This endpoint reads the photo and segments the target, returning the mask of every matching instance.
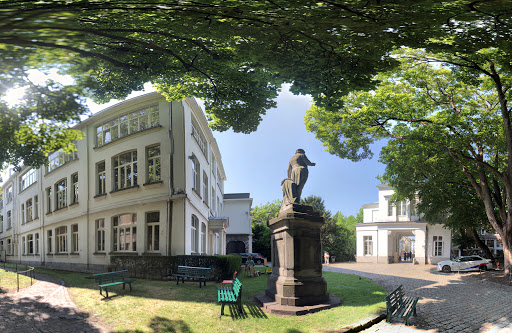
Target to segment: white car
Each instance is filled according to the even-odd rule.
[[[470,256],[462,256],[457,258],[453,260],[448,260],[437,263],[437,270],[443,272],[448,273],[452,271],[472,271],[485,270],[494,268],[493,265],[493,261],[490,259],[486,259],[476,255]]]

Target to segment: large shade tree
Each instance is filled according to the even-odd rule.
[[[284,0],[267,1],[211,0],[184,1],[160,0],[148,1],[124,0],[65,0],[43,1],[1,0],[0,5],[0,94],[8,93],[9,88],[27,85],[27,71],[31,69],[47,70],[54,68],[75,78],[71,86],[34,87],[27,92],[37,97],[26,97],[29,102],[17,107],[1,104],[3,113],[11,113],[11,118],[1,120],[12,125],[3,135],[10,145],[0,147],[0,162],[14,162],[22,156],[27,163],[39,164],[47,152],[60,147],[67,147],[78,135],[55,137],[55,129],[35,125],[32,118],[53,122],[62,120],[54,115],[66,116],[66,120],[74,119],[83,111],[81,97],[88,96],[100,101],[124,97],[134,90],[140,90],[145,82],[150,82],[170,100],[193,96],[204,98],[207,115],[213,128],[220,130],[231,128],[238,132],[248,133],[256,129],[262,114],[275,105],[274,99],[282,82],[290,82],[294,93],[312,95],[318,105],[333,109],[339,107],[340,98],[351,90],[371,89],[374,83],[373,75],[393,66],[395,62],[389,55],[390,50],[402,45],[452,50],[472,54],[484,47],[498,47],[507,55],[510,50],[510,9],[506,1],[431,1],[380,0],[306,1]],[[40,150],[26,150],[24,144],[29,140],[17,135],[22,127],[28,127],[34,142],[45,143]],[[33,111],[28,117],[24,115],[28,109]]]
[[[512,133],[508,101],[511,97],[512,76],[510,70],[510,59],[499,49],[489,48],[472,55],[462,55],[443,53],[426,53],[421,50],[403,50],[395,54],[401,63],[400,68],[378,75],[381,82],[373,92],[355,92],[344,98],[344,106],[335,112],[315,106],[310,109],[307,120],[309,129],[315,132],[331,152],[341,157],[357,160],[371,156],[370,143],[385,138],[389,140],[381,155],[381,159],[387,166],[384,179],[397,188],[399,196],[412,196],[421,183],[426,181],[459,183],[481,200],[488,220],[503,240],[506,269],[510,270],[512,259]],[[440,192],[445,186],[439,186]]]

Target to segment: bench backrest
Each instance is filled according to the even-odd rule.
[[[179,274],[202,277],[207,277],[210,273],[211,272],[211,268],[200,267],[184,266],[178,266],[178,274]]]
[[[404,295],[403,287],[401,284],[399,287],[387,296],[386,295],[386,300],[387,310],[391,312],[392,312],[402,304]]]
[[[237,299],[240,297],[241,297],[242,287],[242,285],[238,278],[235,278],[232,289]]]
[[[93,276],[95,280],[96,283],[101,284],[105,281],[109,281],[113,282],[117,280],[121,280],[129,277],[129,273],[128,270],[121,270],[123,271],[119,271],[111,272],[94,274]]]

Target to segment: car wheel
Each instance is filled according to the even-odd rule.
[[[485,271],[487,270],[487,265],[481,265],[480,268],[480,270]]]
[[[442,271],[445,273],[450,273],[451,271],[451,267],[447,265],[446,265],[442,267]]]

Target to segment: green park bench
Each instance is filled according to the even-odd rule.
[[[130,291],[132,291],[131,283],[136,279],[130,279],[128,270],[123,270],[121,271],[110,272],[104,273],[94,274],[93,276],[100,289],[100,295],[104,295],[102,293],[103,289],[106,293],[106,297],[108,298],[108,288],[117,285],[122,285],[124,290],[127,283],[130,287]]]
[[[392,318],[405,318],[407,327],[410,325],[409,320],[412,313],[416,317],[416,307],[419,297],[405,297],[402,284],[399,287],[386,297],[387,315],[386,321],[390,323]]]
[[[218,300],[221,304],[221,315],[224,315],[224,308],[225,304],[236,304],[238,308],[240,315],[244,314],[243,313],[242,302],[242,284],[236,277],[233,284],[233,287],[218,287]]]
[[[172,274],[176,278],[177,286],[181,278],[182,283],[184,283],[185,279],[198,280],[200,289],[203,283],[206,287],[206,282],[211,272],[211,268],[200,267],[184,266],[178,266],[177,272]]]

